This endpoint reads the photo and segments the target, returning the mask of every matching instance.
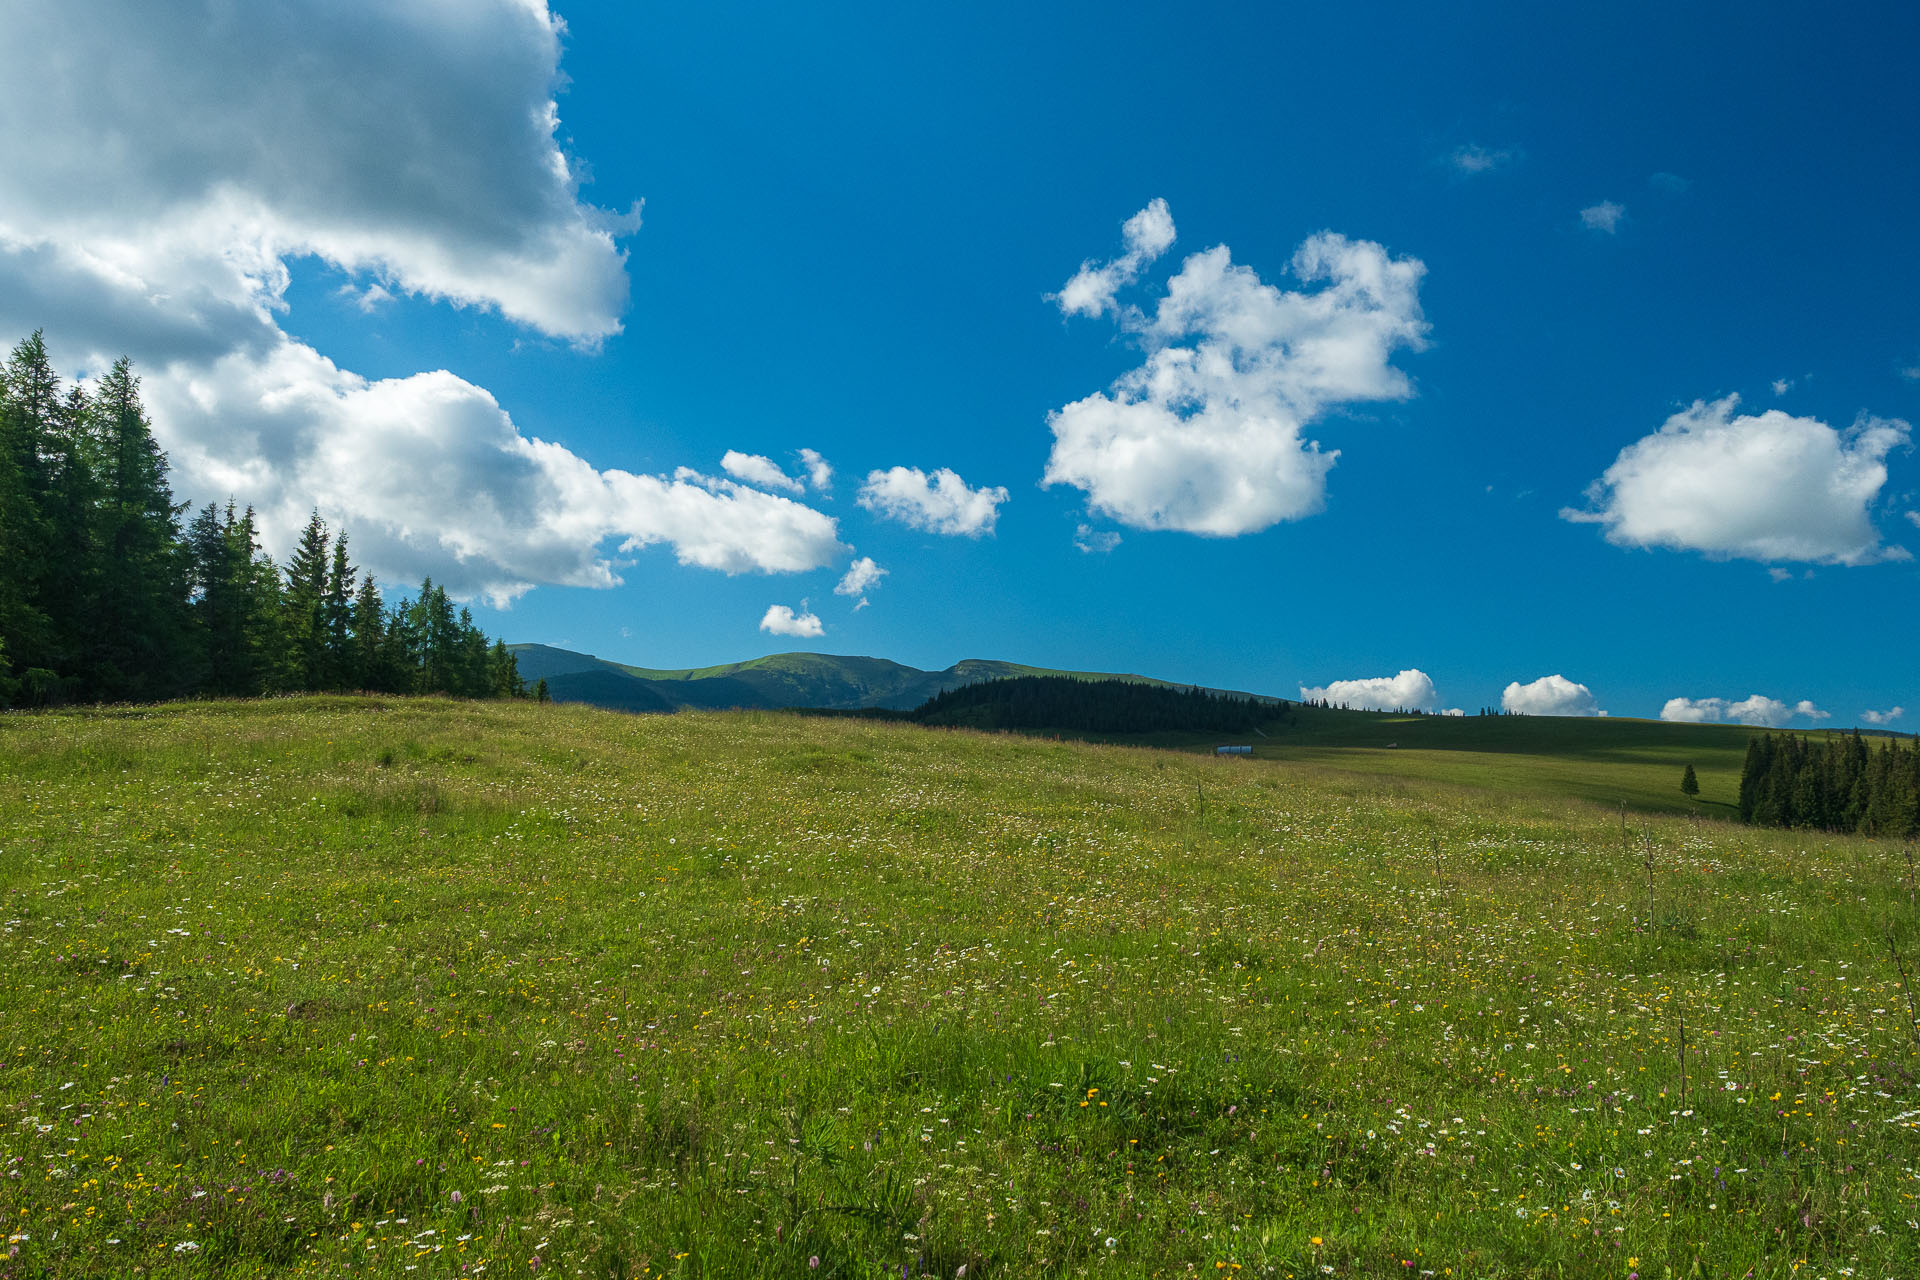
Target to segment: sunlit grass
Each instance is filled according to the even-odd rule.
[[[1908,866],[1894,845],[1632,816],[1601,807],[1286,765],[752,713],[632,718],[568,707],[309,699],[0,717],[0,1280],[46,1275],[965,1275],[1912,1276],[1920,1250],[1920,1062],[1885,938],[1920,953]]]

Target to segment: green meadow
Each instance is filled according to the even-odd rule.
[[[1326,765],[1365,774],[1421,779],[1487,788],[1509,795],[1556,799],[1571,798],[1653,812],[1692,813],[1725,818],[1736,817],[1740,774],[1749,738],[1759,731],[1733,725],[1668,723],[1648,720],[1517,716],[1413,716],[1295,707],[1292,724],[1267,737],[1248,737],[1257,757]],[[1681,773],[1691,763],[1696,769],[1702,793],[1691,802],[1680,792]]]
[[[758,712],[629,717],[573,706],[320,697],[8,715],[0,728],[0,1280],[74,1276],[1113,1277],[1912,1277],[1920,1267],[1920,1043],[1894,954],[1920,956],[1913,866],[1899,845],[1725,823],[1744,737],[1596,741],[1469,750],[1421,736],[1474,729],[1381,720],[1384,743],[1261,742],[1255,760]],[[1678,796],[1683,764],[1699,768],[1704,804]]]

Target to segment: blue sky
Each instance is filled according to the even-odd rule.
[[[503,0],[466,7],[290,5],[278,21],[177,10],[42,19],[41,45],[145,47],[114,77],[155,90],[98,100],[10,67],[49,124],[3,158],[21,179],[1,201],[0,316],[14,333],[40,324],[73,374],[134,354],[185,494],[257,502],[280,539],[316,504],[390,581],[432,573],[469,591],[488,630],[653,666],[704,664],[794,648],[883,656],[931,668],[972,656],[1157,675],[1291,695],[1305,687],[1473,710],[1511,695],[1525,709],[1845,724],[1920,701],[1913,670],[1920,494],[1907,425],[1920,411],[1920,262],[1912,246],[1920,97],[1908,64],[1920,24],[1907,7],[1456,7],[1115,6],[558,6]],[[100,192],[75,172],[131,150],[151,160]],[[818,619],[819,636],[763,631],[774,605]],[[727,453],[769,459],[788,479],[742,479]],[[854,595],[833,590],[863,557],[886,574]],[[804,483],[803,447],[832,465],[830,490]],[[924,487],[943,468],[967,488],[956,506]],[[1127,380],[1151,360],[1174,384]],[[1205,271],[1217,245],[1242,272]],[[1410,673],[1386,688],[1332,684]]]

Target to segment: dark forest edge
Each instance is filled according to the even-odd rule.
[[[189,508],[173,501],[166,456],[153,437],[130,361],[122,357],[90,389],[60,384],[38,330],[14,348],[0,376],[0,707],[355,690],[481,697],[524,695],[513,654],[485,635],[429,578],[415,598],[388,605],[373,577],[350,564],[346,533],[333,535],[316,512],[286,566],[278,565],[260,546],[254,511],[208,505],[183,523]]]
[[[941,692],[910,711],[873,708],[831,711],[792,708],[798,714],[888,720],[934,727],[955,727],[988,731],[1061,732],[1113,735],[1177,732],[1222,733],[1248,732],[1285,720],[1292,713],[1287,703],[1195,689],[1115,680],[1088,680],[1065,676],[1022,676],[980,682]]]
[[[1920,835],[1920,741],[1889,738],[1872,747],[1857,729],[1849,734],[1815,739],[1793,734],[1762,734],[1750,740],[1742,770],[1739,794],[1740,819],[1755,825],[1798,828],[1909,838]]]

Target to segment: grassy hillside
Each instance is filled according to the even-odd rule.
[[[1285,723],[1237,736],[1161,733],[1093,734],[1065,725],[1042,731],[1065,736],[1209,752],[1228,738],[1253,746],[1256,757],[1333,767],[1367,775],[1428,779],[1513,794],[1576,798],[1643,811],[1731,816],[1747,742],[1758,731],[1744,726],[1679,724],[1622,718],[1440,717],[1296,707]],[[911,709],[943,690],[1011,676],[1062,675],[1085,680],[1116,679],[1171,688],[1191,687],[1140,676],[1051,671],[1011,663],[968,660],[942,672],[926,672],[883,660],[799,653],[699,669],[665,670],[630,667],[546,646],[513,646],[529,679],[545,675],[556,698],[624,710],[680,709],[813,707]],[[1703,792],[1690,802],[1678,790],[1686,765],[1695,766]]]
[[[1505,794],[1578,799],[1643,811],[1733,816],[1748,739],[1759,730],[1737,725],[1680,724],[1621,718],[1407,716],[1298,707],[1286,723],[1235,740],[1253,745],[1255,758],[1321,765],[1363,775],[1453,783]],[[1224,738],[1158,734],[1138,740],[1151,745],[1209,751]],[[1678,788],[1687,764],[1694,764],[1702,790],[1697,800],[1687,801]]]
[[[308,699],[0,716],[0,1205],[8,1214],[0,1276],[942,1276],[1010,1276],[1899,1277],[1913,1274],[1920,1059],[1881,930],[1920,953],[1909,868],[1894,847],[1675,818],[1634,819],[1626,841],[1611,809],[1326,768],[759,713],[628,717],[577,707]]]

